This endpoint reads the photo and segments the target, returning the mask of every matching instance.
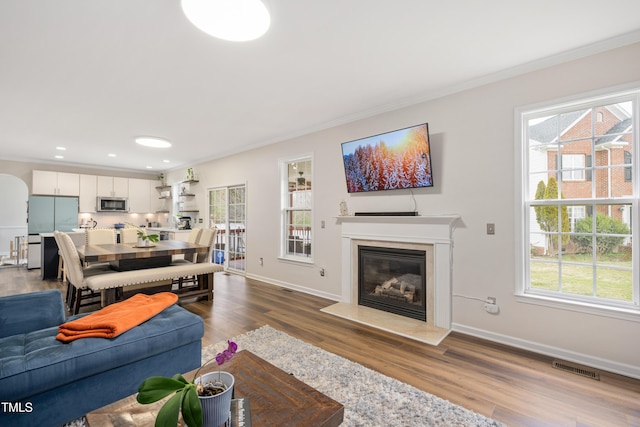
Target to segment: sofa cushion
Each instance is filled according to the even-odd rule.
[[[6,296],[0,298],[0,337],[8,337],[13,335],[22,334],[41,329],[59,325],[64,322],[65,316],[61,293],[57,290],[47,290],[44,291]]]
[[[20,334],[0,339],[0,401],[17,401],[26,397],[124,365],[156,355],[191,342],[200,340],[204,332],[203,322],[201,318],[176,305],[174,305],[142,324],[112,339],[94,338],[81,339],[65,344],[55,339],[58,329],[54,327],[24,334]]]

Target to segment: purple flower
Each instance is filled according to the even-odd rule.
[[[225,362],[231,360],[236,352],[238,347],[236,343],[228,340],[228,348],[222,352],[217,354],[215,359],[218,365],[222,365]]]

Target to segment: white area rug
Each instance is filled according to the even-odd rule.
[[[231,339],[237,343],[240,350],[248,350],[344,405],[345,411],[343,426],[380,427],[441,426],[503,426],[499,422],[485,417],[358,364],[292,337],[267,325]],[[226,341],[205,348],[202,355],[203,363],[227,347]]]

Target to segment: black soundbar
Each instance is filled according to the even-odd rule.
[[[354,215],[357,216],[418,216],[418,212],[416,211],[407,211],[405,212],[355,212]]]

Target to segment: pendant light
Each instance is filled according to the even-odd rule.
[[[229,41],[247,41],[259,38],[268,30],[270,23],[270,15],[264,3],[260,0],[181,0],[182,8],[185,15],[197,28],[212,36]]]

